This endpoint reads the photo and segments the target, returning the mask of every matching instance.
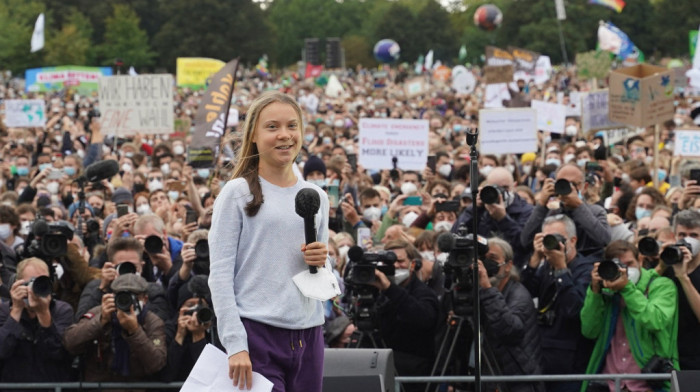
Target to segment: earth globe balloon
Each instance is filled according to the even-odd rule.
[[[391,63],[399,59],[400,53],[400,48],[397,42],[393,40],[389,39],[382,39],[375,44],[373,51],[374,56],[377,61],[381,63]]]
[[[494,5],[490,4],[480,6],[475,12],[474,15],[474,24],[483,30],[487,31],[491,31],[500,26],[501,22],[502,24],[503,15],[500,9]]]

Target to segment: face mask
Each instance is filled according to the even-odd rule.
[[[576,162],[579,167],[584,168],[585,166],[589,161],[588,159],[578,159]]]
[[[395,270],[394,281],[395,284],[398,285],[402,284],[404,282],[408,279],[410,275],[410,271],[408,269],[400,268]]]
[[[54,195],[58,194],[60,186],[59,185],[57,182],[51,182],[46,185],[47,190],[53,195]]]
[[[448,232],[452,229],[453,225],[453,222],[445,221],[439,221],[441,222],[437,222],[434,226],[434,231],[437,232],[445,231]]]
[[[513,165],[507,165],[505,166],[506,170],[508,170],[512,175],[515,171],[515,166]]]
[[[501,265],[497,262],[491,259],[486,258],[483,262],[483,264],[486,270],[488,277],[493,277],[497,275],[500,269]]]
[[[651,210],[645,209],[640,207],[636,207],[635,212],[636,219],[639,220],[645,217],[650,217],[651,215]]]
[[[26,236],[30,234],[33,223],[32,221],[24,221],[22,222],[21,223],[21,227],[19,233],[21,235]]]
[[[553,165],[557,167],[559,167],[561,163],[559,159],[555,158],[550,158],[545,161],[546,166],[547,165]]]
[[[163,185],[161,181],[157,180],[153,180],[148,183],[148,187],[151,192],[163,189]]]
[[[137,193],[144,192],[146,189],[145,185],[141,183],[135,183],[133,186],[134,193]]]
[[[73,167],[67,166],[66,168],[65,166],[63,170],[66,175],[71,176],[75,175],[76,173],[76,169]]]
[[[29,168],[25,166],[20,166],[16,169],[18,176],[27,176],[29,173]]]
[[[419,253],[424,260],[433,261],[434,263],[435,259],[435,256],[434,252],[430,251],[424,251]]]
[[[638,282],[640,278],[641,274],[640,269],[635,267],[628,267],[627,269],[627,273],[629,281],[636,285]]]
[[[150,213],[151,211],[150,206],[147,204],[143,204],[137,207],[137,211],[138,215],[145,215]]]
[[[363,217],[366,219],[371,221],[378,220],[381,218],[381,212],[380,208],[376,207],[369,207],[364,209],[363,213]]]
[[[563,158],[565,163],[567,163],[571,162],[575,160],[575,154],[565,154]]]
[[[50,163],[39,164],[39,170],[42,171],[43,171],[48,168],[52,166],[52,164]]]
[[[383,216],[387,213],[388,209],[388,206],[386,205],[382,205],[381,210],[381,215]]]
[[[439,167],[438,170],[437,170],[440,175],[446,178],[450,175],[452,170],[452,166],[449,164],[444,164]]]
[[[338,251],[339,253],[339,257],[344,258],[346,258],[348,252],[350,247],[346,245],[339,247]]]
[[[684,240],[689,246],[690,244],[690,249],[693,256],[694,258],[700,251],[700,240],[690,237],[685,237]]]
[[[85,156],[85,151],[83,150],[77,150],[76,153],[82,160]]]
[[[171,201],[176,201],[179,196],[179,192],[177,191],[168,191],[168,197],[169,197]]]
[[[329,261],[331,265],[331,267],[335,269],[337,265],[337,258],[333,256],[329,256]]]
[[[122,164],[121,169],[125,172],[130,172],[132,171],[132,167],[131,164],[127,163],[123,163],[125,164]]]
[[[173,147],[173,153],[176,155],[180,155],[184,154],[185,150],[184,146],[180,145],[177,145]]]
[[[125,157],[130,158],[132,158],[134,154],[133,152],[126,152],[125,155]]]
[[[306,143],[311,143],[313,141],[314,137],[314,135],[312,134],[305,134],[304,139]]]
[[[658,171],[659,181],[662,182],[666,179],[667,175],[667,174],[666,170],[662,169],[659,169]]]
[[[577,127],[574,125],[570,125],[566,127],[565,130],[566,135],[573,137],[577,135]]]
[[[523,174],[528,175],[530,175],[532,167],[533,166],[527,165],[525,166],[523,166],[522,169]]]
[[[443,252],[444,253],[440,253],[436,256],[435,260],[442,265],[443,264],[447,261],[449,257],[449,253]]]
[[[4,241],[6,240],[10,237],[11,233],[11,229],[9,224],[0,224],[0,240]]]
[[[485,166],[480,169],[480,173],[485,177],[489,175],[489,173],[493,170],[493,166],[488,165],[486,166]]]
[[[409,212],[405,215],[404,216],[402,220],[403,225],[407,227],[410,227],[413,222],[417,219],[418,215],[418,214],[412,211],[410,212]]]
[[[461,124],[457,124],[453,125],[453,131],[456,133],[460,132],[462,129],[462,128]]]
[[[208,178],[210,174],[210,170],[206,168],[204,169],[198,169],[197,171],[197,175],[202,178]]]
[[[417,192],[417,188],[415,184],[408,182],[406,182],[401,185],[401,193],[404,195],[409,195],[413,194]]]
[[[59,263],[55,263],[57,264],[53,264],[55,277],[59,280],[61,279],[65,272],[63,266]]]
[[[102,151],[105,155],[110,153],[111,151],[110,147],[105,145],[102,146]]]
[[[326,188],[326,180],[324,179],[319,179],[315,180],[309,180],[307,181],[323,189],[325,186]]]
[[[164,175],[168,175],[170,172],[170,165],[167,163],[165,163],[160,166],[161,173],[162,171]]]

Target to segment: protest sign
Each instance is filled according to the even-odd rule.
[[[623,142],[633,136],[640,135],[644,132],[645,128],[629,128],[623,127],[621,128],[609,129],[605,131],[606,145],[611,145]]]
[[[46,123],[45,101],[41,99],[34,99],[30,100],[8,100],[4,101],[5,105],[5,124],[9,127],[44,127]]]
[[[534,74],[536,69],[537,62],[539,58],[539,53],[523,49],[510,46],[508,48],[513,58],[515,65],[515,71],[522,71],[528,74]]]
[[[673,94],[674,88],[672,81],[671,71],[661,67],[643,64],[615,70],[610,73],[609,82],[609,120],[636,126],[644,127],[660,123],[673,118],[674,114]]]
[[[427,94],[429,86],[422,77],[418,77],[407,80],[404,86],[405,93],[408,98],[413,98],[420,95]]]
[[[674,156],[692,157],[700,157],[700,129],[689,130],[688,128],[683,130],[675,130],[674,135],[675,133]]]
[[[173,94],[174,80],[171,74],[151,74],[147,75],[130,76],[126,75],[104,77],[99,80],[99,99],[102,115],[100,119],[103,134],[119,136],[128,136],[138,134],[170,134],[174,131]]]
[[[591,130],[606,129],[621,126],[621,124],[610,121],[608,115],[608,89],[584,94],[581,99],[582,105],[582,131],[585,133]]]
[[[532,152],[537,151],[537,129],[536,110],[529,108],[512,108],[510,109],[488,109],[479,111],[480,148],[481,154],[500,154]]]
[[[606,78],[612,66],[612,60],[608,51],[590,51],[583,53],[578,53],[576,56],[576,64],[578,77],[582,79],[590,79],[595,78],[602,79]]]
[[[471,94],[474,90],[476,86],[476,79],[472,73],[463,66],[459,65],[452,68],[452,87],[457,93],[464,94]]]
[[[535,72],[535,76],[534,80],[537,85],[542,85],[548,81],[550,77],[552,70],[551,59],[547,56],[541,55],[537,61]]]
[[[508,83],[513,81],[514,68],[513,65],[503,65],[499,66],[488,66],[484,67],[484,75],[486,79],[486,83],[490,85],[491,84]]]
[[[212,75],[220,70],[225,64],[224,62],[216,59],[195,57],[191,58],[187,57],[181,57],[176,59],[176,82],[178,87],[187,87],[193,89],[200,89],[205,88],[208,84],[208,80]]]
[[[503,102],[505,100],[510,100],[511,96],[508,87],[507,83],[501,83],[499,84],[488,84],[485,89],[484,106],[486,108],[500,108],[504,107]]]
[[[566,106],[558,104],[534,100],[531,103],[531,107],[537,111],[537,128],[543,131],[547,131],[555,133],[563,133],[565,125],[566,111]]]
[[[424,120],[383,119],[369,118],[361,118],[359,126],[359,143],[358,162],[366,169],[380,170],[392,168],[392,158],[397,157],[397,167],[402,170],[411,170],[422,171],[427,163],[429,122]]]
[[[514,61],[513,57],[509,51],[505,50],[492,46],[486,46],[485,50],[486,66],[494,66],[513,65]]]
[[[566,106],[566,117],[575,116],[581,116],[581,93],[577,91],[572,91],[568,93],[568,97],[564,92],[557,92],[557,103],[561,104]]]
[[[66,66],[48,67],[29,69],[25,71],[25,88],[27,92],[40,92],[59,91],[65,89],[71,89],[82,95],[88,95],[98,90],[98,80],[103,76],[108,76],[112,75],[112,69],[109,67],[93,67],[71,66]]]
[[[219,151],[220,139],[224,135],[226,126],[231,119],[230,105],[235,83],[235,75],[237,71],[238,63],[237,59],[229,62],[213,76],[212,80],[203,96],[195,117],[195,127],[191,145],[188,149],[188,161],[192,167],[202,168],[214,166]],[[237,124],[238,111],[235,110],[235,123]]]

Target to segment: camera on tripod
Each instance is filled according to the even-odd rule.
[[[439,236],[437,241],[440,252],[448,252],[448,257],[444,267],[446,277],[450,279],[455,290],[459,292],[471,292],[474,272],[472,266],[475,252],[478,258],[484,258],[489,249],[487,240],[477,234],[476,249],[474,245],[474,235],[471,233],[467,234],[465,226],[461,226],[457,233],[444,233]]]
[[[39,218],[32,224],[30,237],[26,241],[30,244],[25,247],[24,252],[24,258],[36,257],[48,262],[57,257],[65,256],[67,252],[67,242],[73,239],[74,231],[72,225],[63,221],[48,223],[43,219]]]

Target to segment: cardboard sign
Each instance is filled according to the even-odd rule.
[[[34,99],[30,100],[8,100],[4,101],[5,105],[5,124],[9,127],[45,127],[46,121],[45,101],[41,99]]]
[[[82,95],[88,95],[98,90],[98,81],[101,77],[112,75],[112,67],[94,67],[70,66],[65,66],[49,67],[29,69],[25,71],[25,88],[27,92],[38,92],[59,91],[68,88],[72,89]]]
[[[501,49],[497,47],[491,46],[486,46],[485,50],[486,66],[493,66],[512,65],[514,64],[514,60],[512,55],[509,51]]]
[[[608,89],[584,94],[581,99],[582,105],[582,131],[585,133],[591,130],[605,129],[623,126],[620,124],[610,121],[608,115]]]
[[[504,108],[503,101],[506,100],[510,100],[511,96],[508,87],[507,83],[501,83],[499,84],[488,84],[485,89],[484,106],[486,108]]]
[[[488,66],[484,67],[484,75],[486,79],[486,84],[490,84],[507,83],[513,81],[514,68],[513,65],[503,65],[501,66]]]
[[[409,80],[404,84],[405,95],[409,98],[413,98],[420,95],[426,94],[428,91],[428,86],[424,79],[420,77],[416,77]]]
[[[610,120],[626,124],[644,127],[664,122],[673,118],[674,114],[674,87],[671,71],[661,67],[642,64],[631,67],[619,69],[611,72],[609,79],[609,114]]]
[[[547,56],[542,55],[538,58],[535,73],[535,83],[538,85],[542,85],[550,79],[550,75],[552,71],[551,59]]]
[[[515,67],[516,71],[522,71],[529,74],[534,74],[536,69],[538,58],[539,60],[539,53],[515,47],[509,46],[508,48],[513,58],[515,63]]]
[[[479,110],[479,117],[480,141],[481,154],[487,154],[525,153],[537,151],[537,113],[534,109],[528,108],[514,108],[510,109],[499,109]]]
[[[676,130],[675,133],[674,155],[686,157],[700,157],[700,129],[696,129],[694,130]]]
[[[429,122],[424,120],[383,119],[369,118],[361,118],[359,126],[359,141],[358,162],[367,169],[381,170],[393,168],[392,158],[397,157],[397,168],[404,170],[411,170],[422,171],[427,163]]]
[[[181,57],[176,59],[176,81],[178,87],[188,87],[194,89],[200,89],[205,88],[208,84],[208,80],[212,75],[220,70],[226,63],[219,60],[208,58],[189,58]]]
[[[99,98],[102,115],[100,119],[103,133],[118,136],[128,136],[138,134],[170,134],[174,131],[173,94],[174,79],[171,74],[152,74],[146,75],[130,76],[126,75],[105,77],[101,78],[99,84]]]
[[[566,109],[565,105],[534,100],[531,103],[531,107],[537,111],[537,128],[542,131],[548,131],[554,133],[563,133],[565,127]]]
[[[590,79],[594,78],[603,79],[607,77],[612,65],[612,60],[608,51],[591,51],[583,53],[577,53],[576,58],[577,76],[582,79]]]

